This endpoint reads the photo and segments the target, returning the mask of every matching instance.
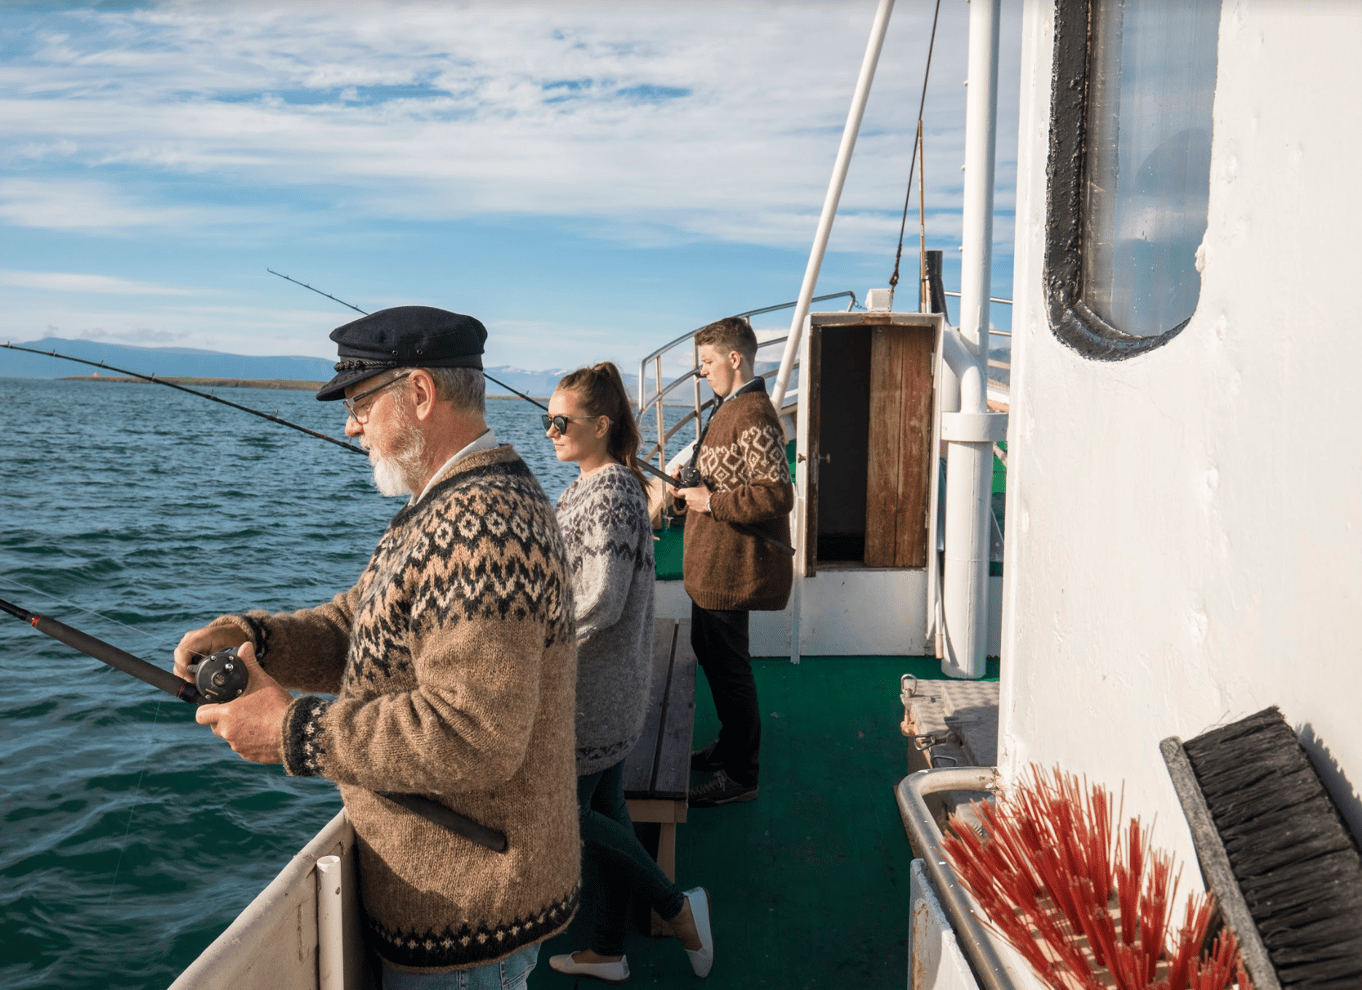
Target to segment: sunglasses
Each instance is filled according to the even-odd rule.
[[[569,422],[573,420],[589,420],[597,418],[590,416],[580,416],[572,417],[560,415],[552,416],[546,414],[541,416],[541,420],[543,427],[546,432],[554,428],[559,434],[565,434],[567,430]]]

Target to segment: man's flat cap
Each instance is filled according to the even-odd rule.
[[[329,337],[337,343],[339,360],[334,367],[337,373],[315,396],[321,402],[341,399],[347,386],[389,369],[409,367],[455,367],[482,368],[482,355],[487,334],[483,323],[472,317],[426,306],[401,306],[378,311],[335,329]]]

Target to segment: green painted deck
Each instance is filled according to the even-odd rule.
[[[900,675],[939,676],[939,662],[929,658],[881,657],[805,657],[798,666],[783,658],[755,660],[754,667],[763,713],[762,790],[756,802],[689,812],[689,821],[678,827],[677,872],[682,887],[707,886],[713,899],[716,962],[708,981],[697,981],[678,942],[631,933],[627,947],[632,987],[902,988],[906,983],[910,851],[892,790],[907,772],[906,742],[898,727],[904,713],[899,697]],[[579,916],[567,933],[545,943],[531,987],[602,986],[597,981],[560,975],[548,968],[548,956],[586,947],[584,922]],[[717,732],[717,722],[702,672],[697,688],[696,745]]]

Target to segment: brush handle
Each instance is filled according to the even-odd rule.
[[[1160,749],[1184,812],[1206,885],[1213,891],[1226,922],[1237,938],[1241,957],[1255,990],[1281,990],[1281,985],[1253,916],[1243,896],[1197,777],[1179,737],[1170,737],[1160,742]]]

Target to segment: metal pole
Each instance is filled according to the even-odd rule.
[[[771,398],[776,411],[780,413],[799,347],[804,323],[807,316],[834,219],[890,17],[895,0],[880,0],[849,113],[798,299],[780,368],[775,381]]]
[[[963,232],[960,330],[974,354],[986,364],[988,353],[988,330],[990,323],[991,261],[996,143],[997,70],[1001,0],[971,0],[969,26],[968,83],[965,153],[965,177],[962,216]]]

